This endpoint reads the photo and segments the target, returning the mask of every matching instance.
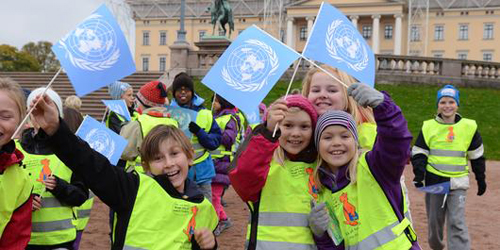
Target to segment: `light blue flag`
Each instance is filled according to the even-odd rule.
[[[418,190],[424,192],[434,194],[446,194],[450,192],[450,182],[448,181],[446,182],[445,182],[429,186],[422,187],[418,188]]]
[[[329,65],[333,67],[338,68],[346,72],[360,81],[374,88],[375,74],[375,56],[365,40],[344,14],[328,3],[322,2],[318,15],[303,51],[303,56]]]
[[[131,119],[131,117],[125,102],[124,100],[102,100],[102,101],[108,108],[110,110],[120,115],[126,119],[128,121],[132,120]]]
[[[89,144],[91,148],[98,152],[107,158],[114,165],[116,165],[122,154],[127,144],[127,140],[122,137],[111,130],[104,125],[93,118],[87,115],[77,131],[76,134],[78,136]]]
[[[52,49],[64,68],[78,96],[83,96],[98,89],[135,72],[135,64],[124,36],[118,24],[107,7],[103,4],[73,30],[53,45]]]
[[[215,92],[240,109],[244,112],[249,113],[255,109],[268,93],[284,72],[300,55],[299,54],[254,25],[243,31],[230,45],[203,79],[202,82]]]
[[[192,138],[192,134],[189,130],[189,124],[191,121],[196,122],[197,115],[196,111],[184,108],[172,106],[167,106],[166,108],[169,113],[171,118],[175,119],[178,123],[180,128],[188,138]]]
[[[261,123],[259,108],[257,106],[253,111],[249,113],[245,113],[246,119],[247,117],[248,124],[252,125]]]

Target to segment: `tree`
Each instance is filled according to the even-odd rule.
[[[30,42],[26,44],[22,47],[22,51],[27,53],[34,57],[38,62],[41,67],[42,72],[49,72],[59,70],[60,64],[55,55],[51,49],[52,43],[45,41],[39,41],[38,43]]]
[[[0,45],[0,71],[40,71],[40,66],[36,59],[27,53],[18,51],[17,48],[12,46],[3,44],[4,45]]]

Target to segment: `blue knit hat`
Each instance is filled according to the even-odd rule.
[[[345,127],[349,131],[350,131],[354,138],[359,145],[358,139],[358,135],[356,123],[353,118],[349,113],[343,111],[335,110],[330,110],[325,113],[321,115],[318,119],[315,130],[314,135],[315,142],[316,148],[319,148],[319,143],[321,135],[326,128],[333,125],[339,125]]]
[[[117,81],[113,83],[112,82],[109,86],[108,84],[108,92],[113,100],[119,100],[123,98],[121,97],[123,94],[123,93],[127,91],[127,89],[131,88],[131,85],[125,82]]]
[[[440,89],[437,93],[437,100],[436,105],[437,105],[442,97],[450,97],[454,99],[458,106],[460,105],[459,100],[459,90],[457,89],[452,85],[445,85],[444,87]]]

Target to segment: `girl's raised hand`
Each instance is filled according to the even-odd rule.
[[[53,101],[47,95],[41,96],[40,95],[35,98],[30,105],[30,107],[35,107],[32,113],[32,117],[38,124],[48,135],[52,135],[56,132],[59,127],[59,115],[57,107]],[[37,102],[40,98],[40,100],[37,104]]]
[[[53,190],[56,186],[56,178],[54,176],[50,175],[47,179],[43,181],[44,186],[45,184],[46,189],[51,190]]]
[[[267,128],[270,132],[274,131],[276,125],[284,119],[287,111],[288,111],[287,102],[283,99],[279,99],[272,103],[268,109],[267,120]]]
[[[199,230],[195,230],[194,232],[194,236],[196,241],[202,250],[203,249],[213,249],[215,246],[215,237],[213,233],[207,229],[203,229]]]

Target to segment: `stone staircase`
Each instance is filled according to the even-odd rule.
[[[0,72],[0,77],[9,77],[16,81],[24,88],[33,90],[39,87],[46,86],[54,76],[55,72],[48,73],[32,72]],[[82,102],[81,112],[84,114],[88,114],[100,121],[102,118],[104,113],[105,107],[101,100],[106,99],[111,99],[108,93],[107,87],[104,87],[81,98]],[[120,80],[133,85],[135,95],[141,86],[149,81],[156,80],[163,74],[159,72],[144,72],[139,73],[135,73]],[[75,95],[74,90],[66,74],[62,72],[55,80],[51,87],[61,96],[64,103],[65,98],[70,95]]]

